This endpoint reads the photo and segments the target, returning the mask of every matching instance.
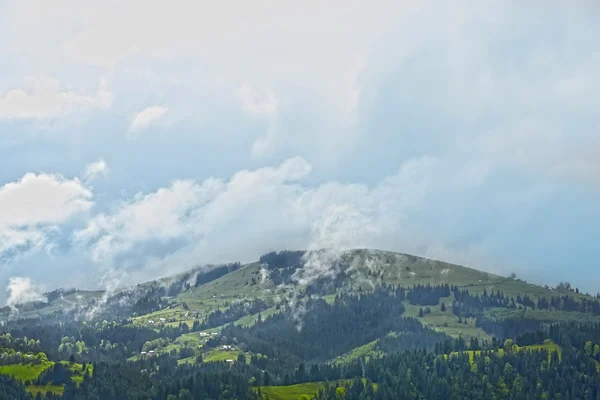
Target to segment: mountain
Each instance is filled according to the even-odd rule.
[[[0,373],[21,380],[25,395],[49,392],[46,398],[167,398],[170,393],[186,399],[185,389],[203,398],[292,398],[302,395],[342,398],[375,398],[386,392],[414,391],[415,398],[465,398],[464,385],[444,386],[448,373],[469,386],[486,379],[489,383],[474,398],[505,398],[503,391],[530,384],[533,398],[546,398],[563,390],[552,387],[553,371],[564,370],[593,396],[600,395],[600,320],[600,300],[563,285],[560,290],[528,283],[515,277],[504,277],[466,267],[409,255],[377,250],[361,249],[346,251],[285,251],[268,253],[249,264],[234,263],[199,267],[183,273],[110,292],[59,289],[46,294],[47,301],[22,305],[2,312],[4,334],[0,335]],[[414,382],[410,388],[392,378],[394,374],[406,375],[409,364]],[[9,382],[5,391],[19,391],[19,383]],[[457,372],[469,367],[475,381]],[[544,360],[549,364],[533,370]],[[335,391],[342,387],[346,397]]]
[[[357,293],[371,290],[380,285],[408,288],[421,285],[451,285],[475,295],[480,295],[484,293],[500,292],[509,298],[526,297],[533,299],[567,295],[579,300],[594,301],[594,297],[570,290],[553,288],[529,283],[515,277],[505,277],[463,266],[406,254],[370,249],[358,249],[346,251],[332,251],[324,250],[308,253],[301,251],[287,251],[265,254],[259,261],[242,265],[238,263],[218,266],[203,266],[175,276],[169,276],[132,287],[120,289],[111,296],[117,297],[129,294],[133,299],[153,293],[166,299],[173,304],[186,304],[188,309],[171,307],[169,312],[138,314],[133,321],[143,323],[159,315],[193,324],[194,318],[180,318],[191,310],[200,317],[206,315],[231,303],[253,299],[262,300],[271,305],[289,296],[316,295],[331,300],[339,293]],[[97,304],[105,295],[104,291],[65,290],[59,289],[47,294],[49,302],[20,305],[18,318],[38,317],[58,312],[73,312],[86,313],[92,308],[101,308]],[[432,307],[432,313],[422,320],[429,325],[434,325],[450,334],[484,334],[464,326],[456,327],[453,321],[435,314],[442,301],[449,305],[455,298],[449,296]],[[526,316],[549,322],[556,318],[576,320],[580,315],[562,315],[559,311],[550,315],[539,310],[527,309]],[[417,315],[419,309],[408,304],[408,315]],[[7,307],[0,313],[0,318],[8,318],[12,311]]]

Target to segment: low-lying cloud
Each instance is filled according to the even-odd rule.
[[[327,183],[313,187],[303,182],[310,175],[311,165],[301,157],[294,157],[277,166],[237,172],[227,181],[212,178],[201,182],[191,180],[175,181],[169,186],[147,194],[139,194],[110,213],[96,215],[85,227],[73,234],[79,250],[89,252],[92,261],[100,268],[128,270],[130,279],[143,277],[147,279],[182,271],[201,263],[238,260],[249,261],[257,259],[259,255],[271,249],[300,248],[311,250],[329,249],[324,253],[316,251],[307,260],[306,267],[297,278],[301,282],[331,275],[330,265],[343,251],[354,248],[399,246],[389,239],[407,237],[402,228],[410,213],[418,209],[431,191],[430,185],[437,181],[441,166],[433,159],[414,160],[404,164],[397,173],[384,179],[372,188],[356,184]],[[162,254],[150,251],[137,251],[146,248],[163,246],[165,250]],[[464,185],[478,184],[468,181]]]
[[[28,173],[19,180],[0,186],[0,259],[15,249],[19,249],[19,254],[32,248],[38,249],[48,245],[46,240],[51,233],[57,230],[58,226],[68,221],[76,215],[88,212],[94,204],[92,192],[87,188],[76,178],[68,179],[58,175]]]
[[[6,288],[8,294],[7,305],[16,311],[16,306],[22,304],[30,302],[47,302],[46,298],[42,293],[40,286],[34,284],[29,277],[11,277]]]

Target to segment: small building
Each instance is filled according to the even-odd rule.
[[[153,324],[156,322],[153,320],[149,320],[148,322],[149,324]]]
[[[141,351],[140,354],[142,356],[146,356],[147,354],[147,352],[145,351]]]
[[[161,318],[158,320],[162,323],[166,322],[166,319],[165,318]]]
[[[234,360],[232,359],[227,359],[226,362],[230,365],[232,365],[234,362]]]
[[[155,354],[157,353],[153,350],[151,350],[147,353],[151,356],[157,355]]]
[[[209,334],[206,332],[201,332],[200,331],[199,336],[203,337],[207,337]]]

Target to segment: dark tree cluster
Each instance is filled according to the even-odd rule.
[[[579,299],[569,295],[564,295],[560,296],[552,296],[549,300],[545,298],[539,298],[536,306],[540,309],[548,309],[566,311],[570,311],[585,312],[600,315],[600,301],[583,298]]]
[[[8,376],[0,375],[0,399],[15,400],[27,400],[32,399],[26,391],[22,383]]]
[[[448,284],[442,285],[432,285],[428,284],[426,285],[415,285],[407,294],[406,299],[413,305],[419,305],[426,306],[437,305],[440,301],[441,298],[451,296],[450,287]]]
[[[580,350],[565,351],[560,359],[556,352],[536,351],[507,353],[499,357],[496,352],[484,351],[475,354],[472,361],[467,353],[460,353],[447,357],[417,350],[370,360],[364,368],[364,380],[356,378],[349,384],[343,385],[337,384],[328,386],[314,397],[315,400],[338,400],[342,398],[347,400],[372,399],[376,400],[419,399],[516,399],[600,399],[600,376],[596,371],[595,363]]]
[[[276,269],[297,268],[303,266],[303,257],[305,253],[304,251],[290,251],[286,250],[284,251],[267,253],[261,256],[259,260],[261,264],[263,264],[269,269]]]
[[[452,305],[452,309],[455,314],[461,316],[476,316],[482,311],[488,308],[508,308],[517,309],[516,299],[505,295],[500,291],[495,292],[491,291],[489,294],[486,289],[481,295],[469,293],[467,289],[459,289],[458,287],[454,287],[453,292],[455,299]]]

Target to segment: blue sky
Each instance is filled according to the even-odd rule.
[[[101,287],[156,278],[209,262],[253,260],[266,251],[285,248],[372,247],[422,255],[504,274],[513,272],[533,282],[553,284],[565,279],[587,291],[598,293],[600,169],[600,54],[599,7],[593,2],[459,2],[346,1],[316,2],[240,2],[144,1],[112,2],[8,0],[0,5],[0,153],[0,284],[8,289],[0,297],[15,303],[57,286]]]

